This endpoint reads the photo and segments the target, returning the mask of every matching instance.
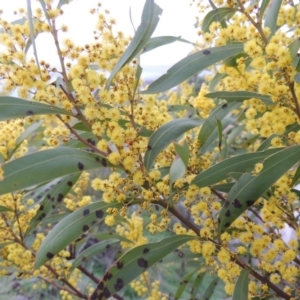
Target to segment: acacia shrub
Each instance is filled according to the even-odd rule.
[[[211,9],[200,4],[195,6],[206,12],[199,29],[200,40],[195,44],[195,51],[180,61],[147,87],[143,86],[141,78],[140,55],[165,44],[177,41],[187,42],[177,37],[152,37],[163,10],[152,0],[146,0],[140,23],[132,39],[114,30],[115,20],[99,5],[90,11],[97,17],[94,41],[82,47],[66,37],[62,43],[59,34],[68,30],[66,25],[58,26],[56,22],[68,1],[57,2],[40,0],[38,9],[33,10],[29,0],[27,10],[19,9],[20,19],[12,23],[0,18],[1,30],[0,76],[4,95],[0,97],[0,151],[2,160],[0,190],[0,263],[2,276],[14,274],[23,279],[36,278],[59,289],[62,299],[101,299],[129,297],[128,286],[142,299],[193,298],[214,299],[214,285],[224,282],[224,293],[236,300],[276,298],[299,299],[299,259],[298,238],[300,234],[298,217],[299,193],[296,189],[300,175],[298,164],[300,159],[299,58],[299,6],[290,1],[208,1]],[[166,273],[162,284],[151,268],[172,252],[182,259],[180,284],[166,287],[170,274]],[[39,59],[39,51],[34,39],[47,32],[56,48],[60,64],[59,68]],[[105,270],[98,256],[113,245],[118,245],[121,252],[111,256],[109,267]],[[185,80],[209,69],[211,73],[199,90]],[[287,226],[295,235],[287,242],[280,230]],[[32,46],[33,58],[26,53]],[[59,77],[53,83],[53,75]]]

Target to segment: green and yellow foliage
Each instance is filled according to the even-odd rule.
[[[100,4],[89,12],[97,19],[96,28],[91,28],[96,39],[85,45],[78,45],[66,36],[68,27],[57,22],[63,13],[68,14],[67,1],[38,0],[39,7],[33,11],[29,0],[26,9],[19,9],[20,20],[10,23],[1,16],[0,49],[0,156],[1,160],[0,183],[0,276],[16,276],[22,280],[36,278],[33,289],[53,285],[60,293],[61,299],[150,299],[213,299],[215,285],[222,285],[224,299],[300,299],[299,215],[300,141],[300,39],[300,5],[288,0],[231,0],[194,1],[195,14],[199,14],[197,27],[199,40],[194,42],[194,51],[169,69],[167,73],[146,87],[141,78],[140,56],[147,51],[171,42],[185,40],[175,37],[151,37],[163,10],[152,0],[146,0],[140,25],[132,39],[115,30],[115,21]],[[34,40],[45,33],[56,48],[59,67],[48,61],[39,60],[39,50]],[[208,75],[198,91],[198,74],[206,69]],[[176,268],[176,259],[164,258],[170,253],[181,262],[180,273]],[[166,284],[177,271],[177,283]],[[292,238],[285,239],[283,228],[292,233]],[[33,57],[26,52],[33,48]]]

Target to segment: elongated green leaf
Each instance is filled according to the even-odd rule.
[[[262,142],[257,150],[258,151],[263,151],[267,149],[271,144],[272,139],[277,135],[272,134],[274,135],[272,135],[267,138]]]
[[[217,138],[218,134],[218,128],[216,119],[222,121],[222,124],[224,118],[231,113],[231,111],[239,107],[241,105],[238,103],[232,103],[228,105],[227,104],[220,106],[214,110],[206,120],[202,126],[198,137],[201,145],[201,151],[206,153],[207,149],[207,148],[214,139]],[[224,126],[225,128],[228,124]],[[228,122],[231,123],[232,121]]]
[[[134,58],[144,47],[150,38],[154,31],[159,21],[160,16],[163,10],[152,0],[146,0],[146,2],[142,14],[141,23],[138,28],[132,40],[125,51],[122,56],[119,60],[114,67],[106,84],[106,89],[109,88],[113,79],[120,69]]]
[[[219,148],[220,153],[222,149],[222,145],[223,131],[223,126],[221,121],[216,118],[217,124],[218,134],[219,142],[218,146]]]
[[[294,60],[296,57],[297,59],[297,54],[300,47],[300,41],[298,38],[294,40],[288,47],[289,50],[292,58]]]
[[[185,118],[183,119],[176,119],[169,122],[160,127],[158,130],[153,133],[149,140],[148,146],[148,150],[146,151],[144,159],[145,167],[149,170],[154,162],[155,159],[160,152],[165,149],[168,145],[187,131],[191,129],[201,125],[204,121],[193,119]]]
[[[260,152],[256,152],[239,155],[237,155],[231,158],[226,159],[219,163],[213,166],[199,174],[194,178],[191,184],[194,184],[200,187],[203,187],[215,184],[227,178],[228,174],[231,172],[243,172],[252,171],[256,163],[260,162],[269,156],[283,149],[281,148],[275,148]]]
[[[169,176],[170,176],[170,185],[172,186],[173,183],[177,180],[184,176],[184,175],[186,171],[186,166],[184,162],[183,161],[180,156],[176,156],[172,164],[171,164]]]
[[[99,232],[94,234],[90,234],[95,238],[101,240],[113,239],[117,239],[117,240],[129,243],[133,243],[132,241],[126,238],[115,233],[109,232]]]
[[[220,22],[224,20],[229,14],[233,14],[239,9],[234,8],[224,7],[220,8],[218,8],[211,11],[206,15],[204,19],[202,24],[202,28],[201,28],[203,32],[208,32],[209,30],[209,28],[212,22]]]
[[[300,165],[299,165],[295,173],[291,183],[290,186],[293,187],[296,183],[300,177]]]
[[[259,10],[259,17],[261,21],[263,18],[264,13],[270,1],[271,0],[263,0]]]
[[[194,270],[192,271],[186,275],[180,283],[180,284],[177,289],[175,295],[175,300],[179,300],[181,296],[186,288],[188,284],[192,279],[193,275],[199,270]]]
[[[271,34],[267,37],[270,39],[275,33],[277,29],[277,21],[279,12],[282,2],[282,0],[272,0],[272,1],[268,7],[267,10],[265,18],[264,27],[269,27],[271,31]]]
[[[222,60],[239,53],[243,51],[243,44],[239,43],[234,44],[230,44],[225,46],[205,49],[190,55],[178,62],[168,70],[166,74],[163,75],[155,81],[149,85],[148,89],[141,94],[151,94],[163,92],[172,88],[196,74],[210,66]]]
[[[65,177],[58,178],[43,186],[35,190],[30,192],[29,196],[35,200],[35,203],[39,202],[40,206],[36,214],[30,222],[29,226],[27,230],[26,234],[28,234],[45,218],[60,205],[67,193],[71,190],[72,186],[68,184],[69,182],[76,183],[82,172],[77,172],[77,173],[64,176]]]
[[[76,138],[72,138],[63,146],[67,147],[80,148],[87,148],[87,145],[82,142]],[[80,137],[88,142],[93,145],[95,145],[96,144],[98,140],[93,133],[88,131],[89,132],[84,132],[78,135],[80,136]]]
[[[222,208],[218,218],[219,228],[219,235],[223,232],[245,211],[260,197],[282,176],[300,160],[300,146],[294,146],[281,150],[265,159],[262,171],[257,176],[253,176],[246,172],[235,184],[230,191],[227,197],[227,200]]]
[[[43,10],[44,14],[51,29],[52,31],[52,28],[49,15],[48,12],[45,0],[39,0],[40,3]]]
[[[14,97],[6,96],[0,96],[0,121],[15,119],[15,118],[31,116],[36,115],[52,114],[73,115],[69,112],[64,110],[57,107],[51,106],[46,104],[29,101]]]
[[[13,211],[13,210],[4,206],[0,205],[0,212],[2,212]]]
[[[298,72],[300,72],[300,57],[296,56],[298,57],[294,60],[295,62],[295,66],[293,63],[293,67],[294,65],[296,70]]]
[[[196,238],[192,236],[182,235],[171,236],[158,242],[138,246],[130,250],[119,259],[114,266],[109,269],[100,281],[95,290],[90,297],[92,299],[107,299],[120,290],[154,264],[178,247],[192,239]]]
[[[35,58],[36,63],[41,77],[42,77],[41,72],[38,56],[35,40],[35,35],[33,19],[34,20],[32,13],[31,4],[31,0],[27,0],[27,14],[30,31],[30,37],[31,43],[33,47],[33,50]]]
[[[229,193],[229,192],[233,186],[235,184],[233,183],[226,183],[222,184],[216,185],[212,187],[212,190],[221,191],[219,192]]]
[[[45,218],[41,221],[41,225],[50,224],[54,224],[60,221],[66,217],[66,216],[70,214],[69,212],[67,213],[62,213],[51,215]]]
[[[119,240],[115,239],[111,239],[109,240],[103,241],[96,243],[89,247],[78,255],[72,264],[72,269],[75,268],[76,268],[94,256],[100,254],[108,248],[106,247],[108,247],[119,242]]]
[[[137,66],[137,68],[135,78],[135,85],[133,91],[133,96],[137,95],[136,94],[137,89],[139,85],[142,72],[143,69],[142,68],[139,63]]]
[[[97,202],[85,206],[77,210],[70,214],[61,221],[51,230],[42,243],[37,253],[35,263],[35,268],[38,268],[44,264],[71,243],[77,238],[90,229],[93,225],[95,221],[97,222],[102,221],[106,214],[106,209],[114,207],[119,208],[123,205],[118,203],[117,204],[101,202]]]
[[[206,94],[205,97],[210,98],[217,98],[224,99],[229,102],[242,102],[249,99],[253,98],[260,99],[264,104],[268,105],[272,105],[276,104],[274,103],[269,95],[263,95],[258,93],[246,91],[232,91],[234,92],[228,91],[222,91],[218,92],[215,92]]]
[[[162,178],[169,174],[170,170],[170,167],[163,167],[158,169],[161,175],[161,179]]]
[[[161,46],[162,46],[178,41],[187,43],[192,44],[194,44],[186,40],[181,38],[180,36],[176,37],[172,36],[159,36],[161,37],[156,37],[150,38],[144,47],[142,53],[145,53]]]
[[[212,92],[213,92],[215,88],[222,79],[228,76],[227,74],[223,73],[216,73],[212,80],[211,81],[209,85],[209,91]]]
[[[62,176],[79,172],[79,171],[96,169],[100,167],[111,166],[106,159],[99,155],[82,150],[69,147],[60,147],[29,154],[9,162],[5,163],[2,167],[4,171],[4,179],[0,183],[0,195],[16,191],[44,183],[48,182]],[[75,183],[71,182],[68,184],[72,185]]]
[[[73,127],[73,129],[81,131],[85,131],[89,132],[91,131],[89,127],[84,123],[83,122],[80,122],[76,123]]]
[[[12,150],[9,151],[8,157],[11,158],[13,154],[17,151],[20,146],[26,139],[29,136],[37,130],[41,125],[44,121],[42,119],[41,121],[34,123],[27,128],[21,135],[17,140],[16,143],[16,147]]]
[[[238,59],[243,58],[244,58],[246,68],[249,64],[249,55],[243,52],[228,58],[223,61],[223,64],[228,67],[232,67],[237,69],[238,65]]]
[[[234,291],[233,295],[232,300],[248,300],[248,286],[249,282],[248,281],[249,271],[247,270],[242,270],[240,275],[235,285]]]
[[[174,144],[176,153],[177,153],[182,160],[186,167],[188,166],[189,160],[189,146],[187,142],[185,140],[184,143],[182,146],[176,143]]]
[[[97,241],[107,240],[116,239],[120,241],[129,243],[133,243],[132,241],[126,238],[115,233],[109,232],[95,232],[97,233],[92,232],[87,235],[83,235],[83,236],[76,240],[76,248],[79,249],[88,241],[89,237],[92,237]]]
[[[297,73],[294,77],[294,81],[299,84],[300,84],[300,73]]]
[[[201,284],[205,276],[205,272],[199,272],[196,277],[193,283],[193,284],[191,292],[191,299],[196,299],[197,297],[198,291]],[[210,299],[208,298],[203,298],[206,299]]]
[[[203,297],[203,299],[210,299],[210,298],[215,290],[216,286],[218,282],[219,278],[214,278],[210,283],[208,287],[205,291]]]
[[[57,6],[57,8],[60,8],[64,5],[69,3],[71,1],[69,0],[59,0],[59,2]]]

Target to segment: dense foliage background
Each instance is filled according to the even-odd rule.
[[[35,299],[150,299],[300,299],[299,219],[300,137],[300,54],[300,5],[292,1],[272,0],[194,1],[195,14],[206,13],[196,24],[200,41],[188,41],[172,36],[152,37],[163,10],[152,0],[146,0],[140,24],[132,38],[114,30],[115,21],[101,5],[91,9],[91,13],[98,21],[94,30],[95,40],[86,45],[77,45],[67,37],[67,25],[57,26],[57,19],[68,10],[67,1],[38,0],[40,7],[33,11],[29,0],[26,9],[19,9],[20,19],[12,23],[0,18],[0,78],[2,95],[0,99],[0,228],[0,256],[1,294],[22,294]],[[146,52],[176,41],[194,43],[194,51],[170,68],[168,72],[146,87],[141,78],[140,56]],[[39,50],[34,40],[41,34],[48,34],[50,43],[55,44],[60,67],[54,67],[50,62],[39,60]],[[205,69],[209,75],[203,78],[199,75]],[[33,58],[26,53],[33,48]],[[290,239],[282,233],[290,232]]]

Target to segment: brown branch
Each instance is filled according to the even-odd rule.
[[[288,300],[292,298],[293,297],[289,295],[283,291],[276,285],[274,284],[269,280],[265,277],[261,275],[253,269],[249,267],[243,263],[236,259],[234,260],[232,260],[236,263],[241,267],[244,269],[248,270],[252,276],[253,276],[264,284],[265,284],[270,288],[277,293],[277,295],[284,299]]]
[[[250,274],[260,281],[265,284],[274,291],[281,297],[288,300],[292,297],[290,296],[284,292],[278,287],[269,280],[258,273],[253,269],[249,266],[241,262],[236,258],[231,258],[231,262],[232,261],[236,263],[241,267],[244,269],[249,270]],[[184,224],[189,228],[192,230],[199,236],[199,234],[200,230],[193,224],[181,215],[174,207],[169,205],[165,202],[161,200],[153,202],[153,204],[157,204],[163,207],[173,214],[176,217]],[[209,240],[215,244],[218,249],[220,249],[221,245],[214,241],[210,239]]]
[[[109,156],[108,155],[108,154],[100,150],[96,147],[84,139],[66,122],[64,122],[60,115],[56,115],[57,118],[69,129],[71,133],[75,135],[77,139],[90,148],[96,152],[100,154],[105,157]]]
[[[243,4],[240,0],[237,0],[237,2],[240,8],[240,12],[246,15],[246,16],[253,25],[258,31],[262,39],[265,44],[265,47],[268,44],[268,40],[261,26],[261,21],[257,22],[247,13],[245,8]]]
[[[92,280],[97,284],[99,283],[100,279],[95,276],[82,266],[81,265],[76,268],[78,269],[84,274]]]
[[[157,200],[159,201],[154,201],[151,203],[156,204],[157,204],[168,210],[171,213],[185,225],[197,234],[198,237],[200,233],[200,229],[196,228],[198,227],[188,220],[178,212],[175,208],[164,201],[162,200]]]
[[[83,299],[88,299],[88,297],[87,296],[83,294],[67,280],[63,278],[59,278],[61,277],[60,276],[49,264],[45,264],[45,266],[48,270],[54,274],[54,276],[62,282],[66,285],[68,286],[74,291],[73,294]],[[12,235],[13,235],[15,242],[19,244],[25,249],[30,251],[33,257],[36,257],[36,254],[21,241],[12,230],[10,230]],[[4,220],[9,228],[11,229],[11,228],[7,222],[7,221],[4,215]]]
[[[284,74],[285,79],[288,85],[290,91],[292,95],[293,101],[295,105],[295,107],[294,111],[296,114],[299,120],[300,120],[300,109],[296,93],[295,94],[294,81],[291,82],[289,79],[287,74]]]
[[[68,289],[54,281],[52,281],[50,280],[39,276],[38,278],[41,280],[42,280],[48,283],[49,284],[50,284],[61,290],[63,290],[75,296],[79,296],[76,293],[71,290]]]

